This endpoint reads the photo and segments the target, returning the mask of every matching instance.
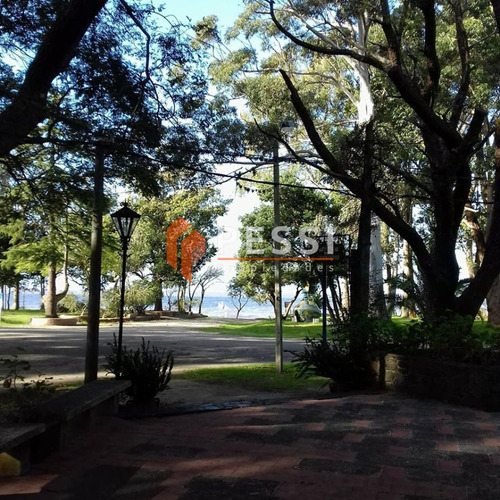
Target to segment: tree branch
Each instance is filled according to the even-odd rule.
[[[363,185],[361,181],[353,177],[346,172],[343,166],[328,148],[319,135],[312,118],[293,83],[285,71],[279,70],[290,93],[292,103],[302,121],[313,146],[330,170],[332,176],[340,180],[352,193],[358,197],[363,195]],[[399,217],[389,210],[380,200],[375,197],[374,193],[370,193],[373,212],[410,244],[418,260],[421,267],[426,270],[428,274],[432,272],[432,259],[421,236],[403,219]]]
[[[463,22],[463,12],[458,12],[459,6],[451,2],[455,16],[455,22],[457,38],[457,42],[461,65],[461,79],[459,88],[452,105],[452,111],[450,121],[453,126],[458,127],[459,122],[464,108],[470,85],[470,77],[471,73],[470,62],[470,51],[467,34]]]
[[[76,51],[78,44],[91,24],[105,4],[107,0],[73,0],[62,8],[53,25],[49,28],[42,41],[35,57],[28,68],[23,82],[17,94],[10,104],[0,114],[0,156],[6,155],[13,149],[23,143],[26,137],[46,115],[47,94],[53,80],[67,68]]]
[[[427,61],[428,79],[424,95],[429,105],[432,107],[439,84],[441,72],[441,69],[436,50],[436,23],[435,4],[434,0],[419,0],[418,5],[424,16],[425,28],[424,55]]]
[[[273,21],[278,30],[297,45],[315,52],[327,55],[342,56],[346,56],[361,62],[368,64],[381,70],[386,71],[387,62],[386,61],[367,54],[361,54],[349,49],[345,49],[338,47],[332,47],[330,48],[310,43],[302,40],[294,35],[282,25],[276,17],[274,10],[274,0],[270,0],[270,14]]]
[[[387,0],[382,1],[382,13],[383,17],[382,26],[389,45],[389,59],[383,59],[367,54],[361,54],[349,49],[345,49],[338,47],[324,47],[301,40],[283,26],[276,17],[274,9],[274,0],[270,0],[270,14],[274,24],[283,34],[297,45],[317,53],[334,56],[345,56],[378,69],[386,73],[402,97],[428,127],[431,130],[444,139],[447,144],[452,147],[457,147],[462,143],[462,138],[456,129],[436,114],[431,108],[426,99],[412,81],[406,72],[402,70],[400,51],[400,41],[392,23],[390,12]]]

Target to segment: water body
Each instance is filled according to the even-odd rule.
[[[209,296],[204,298],[202,313],[210,317],[231,318],[236,318],[236,310],[229,297],[225,296]],[[261,304],[250,299],[240,313],[239,317],[244,319],[267,318],[274,318],[274,312],[273,308],[269,302]],[[40,309],[41,305],[41,301],[40,294],[36,293],[27,293],[21,294],[20,301],[20,307],[24,309]],[[194,313],[198,311],[197,303],[193,308]],[[165,298],[164,302],[165,308],[167,303]],[[285,301],[290,299],[284,298]]]

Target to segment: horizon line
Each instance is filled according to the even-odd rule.
[[[216,260],[221,261],[332,261],[335,259],[332,257],[328,258],[326,257],[318,258],[296,257],[246,257],[241,258],[237,257],[220,257]]]

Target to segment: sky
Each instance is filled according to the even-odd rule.
[[[163,1],[159,0],[155,0],[155,4],[163,4],[165,7],[164,15],[173,14],[181,21],[185,21],[189,19],[193,22],[200,20],[205,16],[212,15],[216,15],[222,28],[226,28],[231,27],[238,15],[245,9],[241,0],[195,0],[173,1],[169,0]],[[222,29],[223,33],[226,30]]]

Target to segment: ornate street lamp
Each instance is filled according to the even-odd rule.
[[[127,203],[125,201],[122,208],[111,214],[111,218],[120,237],[122,248],[122,264],[121,283],[120,304],[119,325],[117,355],[117,366],[119,371],[121,365],[122,346],[123,326],[124,313],[125,291],[126,267],[128,246],[132,235],[137,224],[141,216],[137,213],[128,207]]]

